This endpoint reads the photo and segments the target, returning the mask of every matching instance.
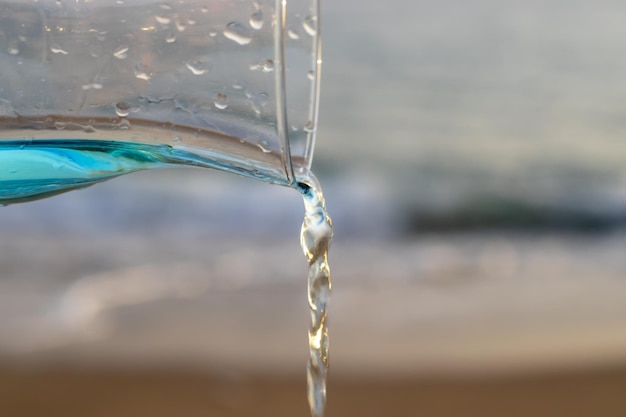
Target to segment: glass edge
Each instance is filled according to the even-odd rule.
[[[291,157],[291,151],[289,142],[287,122],[286,72],[286,42],[285,38],[286,26],[287,0],[275,0],[274,46],[275,60],[276,116],[276,131],[279,141],[284,173],[289,183],[294,185],[295,179]]]
[[[316,133],[318,125],[319,111],[322,59],[321,14],[321,0],[312,0],[316,18],[316,33],[313,42],[313,47],[312,54],[313,58],[312,69],[314,73],[314,78],[312,83],[310,96],[311,100],[309,112],[309,119],[312,124],[312,129],[308,132],[304,157],[307,169],[310,171],[313,157],[316,138]]]

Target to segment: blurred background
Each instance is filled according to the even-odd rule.
[[[321,181],[337,232],[330,256],[335,288],[330,311],[331,347],[327,416],[423,415],[428,416],[623,416],[626,412],[626,232],[626,82],[626,4],[620,1],[496,0],[336,0],[323,2],[324,66],[320,122],[314,169]],[[306,262],[300,251],[298,234],[303,211],[301,199],[295,191],[210,171],[166,170],[132,175],[50,199],[0,209],[0,415],[43,416],[165,415],[276,416],[307,415],[305,380],[307,310],[305,286]]]

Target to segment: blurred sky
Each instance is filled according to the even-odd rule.
[[[385,179],[396,202],[404,201],[414,214],[473,204],[474,197],[523,201],[524,209],[582,211],[585,217],[599,212],[614,218],[626,207],[624,166],[626,143],[621,139],[625,131],[626,84],[622,81],[626,68],[624,49],[626,6],[616,1],[585,2],[581,1],[530,0],[526,2],[478,0],[411,1],[393,0],[387,2],[338,0],[324,3],[324,69],[322,102],[316,162],[322,175],[327,164],[341,167],[342,174],[353,169]]]
[[[621,162],[626,146],[617,141],[624,129],[623,112],[626,88],[621,81],[626,64],[623,48],[625,6],[617,1],[583,2],[566,2],[552,0],[508,1],[474,0],[414,1],[392,0],[388,2],[339,0],[324,3],[324,68],[322,118],[319,152],[336,154],[346,161],[351,154],[371,160],[418,162],[435,157],[456,158],[507,166],[545,158],[591,164],[590,159],[603,157],[606,162]]]

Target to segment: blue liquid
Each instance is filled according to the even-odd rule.
[[[242,161],[233,158],[228,159],[207,153],[200,156],[181,149],[165,145],[156,145],[126,142],[91,140],[29,140],[0,140],[0,205],[4,205],[35,200],[82,188],[126,174],[142,170],[183,165],[213,168],[259,179],[266,182],[288,185],[281,177],[269,175]]]

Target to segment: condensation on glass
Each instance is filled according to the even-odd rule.
[[[201,155],[207,152],[230,163],[253,164],[262,175],[279,183],[292,184],[295,172],[308,170],[311,160],[316,126],[320,58],[319,7],[316,0],[195,0],[173,1],[141,0],[15,0],[0,2],[0,140],[75,139],[114,140],[167,145]]]

